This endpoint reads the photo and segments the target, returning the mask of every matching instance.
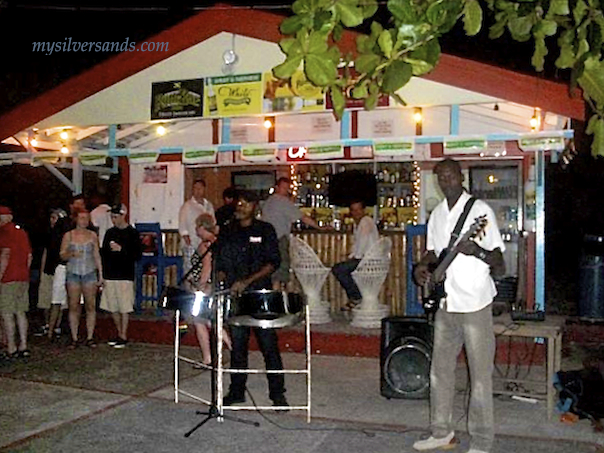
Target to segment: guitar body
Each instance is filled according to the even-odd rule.
[[[438,311],[441,301],[446,298],[444,279],[439,281],[435,281],[431,278],[426,284],[422,286],[422,306],[427,315],[433,316]],[[445,254],[443,253],[437,263],[433,263],[429,268],[430,272],[433,274],[435,270],[441,262]]]
[[[422,305],[426,313],[429,317],[433,317],[440,307],[440,302],[447,297],[444,286],[445,278],[445,273],[447,269],[459,252],[459,244],[464,241],[473,239],[478,235],[482,234],[487,224],[486,215],[477,217],[466,233],[457,241],[450,251],[444,250],[438,258],[437,262],[429,266],[429,270],[431,274],[430,278],[422,287]]]

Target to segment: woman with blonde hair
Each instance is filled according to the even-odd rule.
[[[187,280],[189,288],[194,291],[202,291],[206,294],[211,296],[212,292],[212,252],[210,248],[217,238],[217,229],[215,221],[212,215],[205,213],[198,216],[195,222],[197,235],[201,240],[199,245],[191,257],[191,266],[192,270]],[[202,364],[209,365],[212,361],[210,343],[210,330],[212,313],[203,310],[198,316],[194,316],[193,323],[202,354]],[[226,330],[223,333],[223,339],[228,349],[231,349],[230,339]]]

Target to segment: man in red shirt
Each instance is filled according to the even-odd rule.
[[[9,357],[29,357],[30,353],[27,347],[27,339],[28,323],[26,313],[29,308],[29,274],[32,256],[31,246],[27,234],[12,222],[13,218],[11,210],[7,207],[0,205],[0,310],[7,339],[7,352]],[[15,327],[18,327],[19,343],[18,348],[15,341]]]

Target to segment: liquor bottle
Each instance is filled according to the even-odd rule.
[[[377,178],[379,182],[383,182],[384,180],[384,174],[383,170],[380,169],[377,176],[378,176]]]
[[[209,114],[212,115],[216,115],[218,110],[217,101],[217,97],[213,89],[213,88],[212,84],[208,84],[208,106]]]

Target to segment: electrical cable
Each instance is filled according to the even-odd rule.
[[[246,392],[250,398],[254,407],[260,416],[270,424],[284,431],[298,431],[321,432],[349,432],[363,434],[367,437],[375,437],[376,433],[398,433],[403,434],[416,432],[421,433],[429,433],[429,429],[419,428],[414,428],[399,430],[375,428],[368,429],[335,427],[327,428],[295,428],[282,425],[273,420],[260,410],[251,392],[246,387]]]

